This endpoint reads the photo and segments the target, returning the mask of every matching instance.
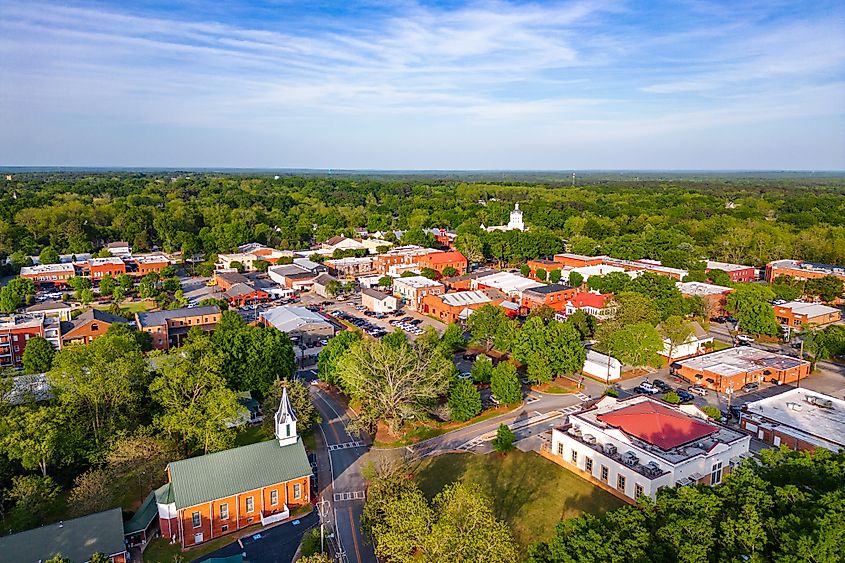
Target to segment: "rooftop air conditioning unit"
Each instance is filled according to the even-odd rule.
[[[617,450],[616,446],[613,444],[604,444],[603,447],[603,451],[607,454],[611,455],[616,454]]]
[[[596,440],[595,436],[588,434],[584,434],[583,436],[583,440],[587,443],[591,444],[595,444]]]
[[[791,410],[796,411],[801,411],[803,408],[803,406],[797,403],[787,403],[787,407]]]

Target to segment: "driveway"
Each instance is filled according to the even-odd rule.
[[[267,529],[241,539],[240,543],[236,541],[212,553],[195,560],[198,561],[205,561],[212,558],[221,558],[239,554],[245,554],[245,560],[251,563],[291,563],[305,532],[310,529],[319,526],[319,519],[315,510],[302,518]]]

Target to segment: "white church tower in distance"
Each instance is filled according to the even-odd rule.
[[[286,446],[296,443],[298,439],[296,425],[297,420],[289,400],[286,386],[284,389],[279,408],[275,415],[275,435],[279,442],[279,446]]]
[[[525,229],[523,218],[523,212],[519,208],[519,204],[520,203],[516,202],[514,210],[510,211],[509,222],[507,226],[507,230],[517,230],[524,231]]]

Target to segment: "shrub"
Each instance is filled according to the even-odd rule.
[[[513,449],[516,437],[513,431],[505,424],[501,424],[498,428],[496,438],[491,442],[496,452],[504,453]]]

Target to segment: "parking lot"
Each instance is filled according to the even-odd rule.
[[[414,339],[425,332],[428,327],[434,328],[440,334],[446,329],[444,324],[429,317],[407,309],[401,309],[394,313],[378,315],[367,312],[361,305],[360,293],[344,301],[334,300],[323,300],[319,301],[323,312],[350,323],[374,337],[378,338],[396,330],[404,331],[410,339]]]

